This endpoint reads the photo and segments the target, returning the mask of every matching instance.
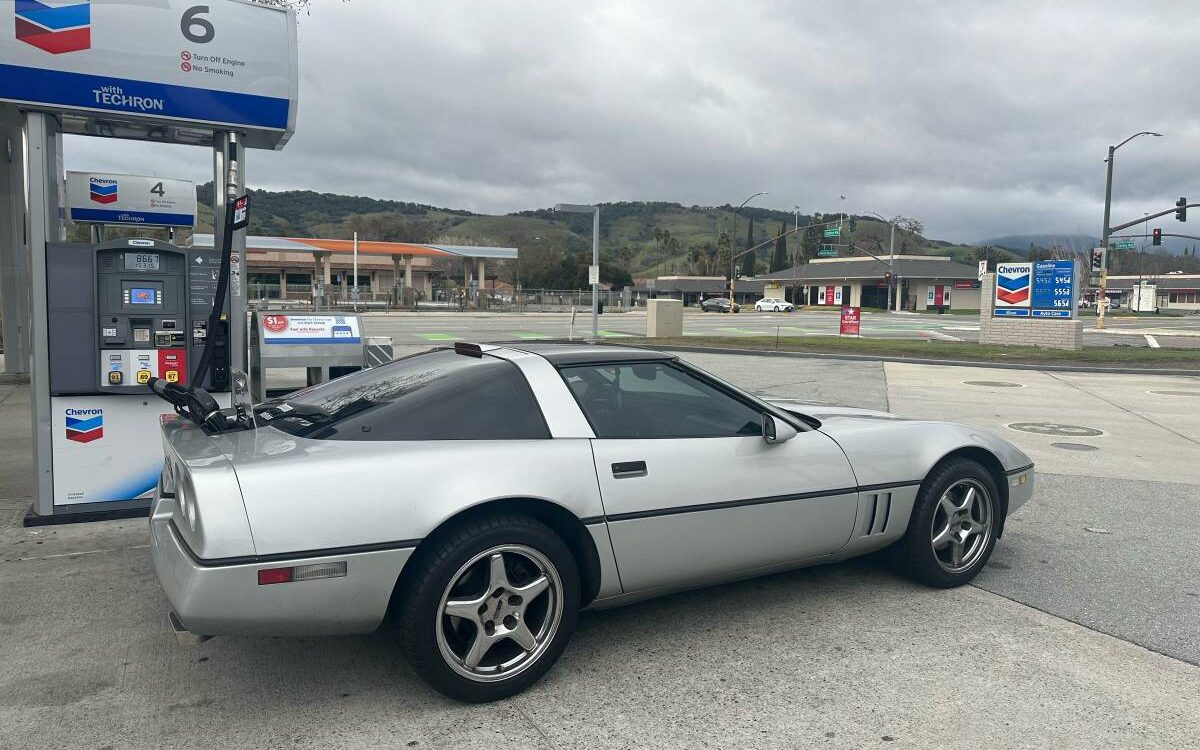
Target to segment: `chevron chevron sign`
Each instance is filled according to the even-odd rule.
[[[60,54],[89,49],[91,45],[91,9],[89,0],[14,0],[15,39],[52,54]]]
[[[999,263],[997,269],[995,291],[995,308],[1029,308],[1031,304],[1032,263]]]

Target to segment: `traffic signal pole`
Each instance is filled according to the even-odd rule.
[[[1109,145],[1106,162],[1106,184],[1103,223],[1101,246],[1104,250],[1096,301],[1098,314],[1096,328],[1105,329],[1105,309],[1107,273],[1107,251],[1109,243],[1112,186],[1114,154],[1117,146]]]

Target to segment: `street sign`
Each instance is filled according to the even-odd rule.
[[[1113,249],[1120,250],[1133,250],[1136,246],[1136,242],[1131,239],[1122,239],[1113,241],[1112,245]]]
[[[824,237],[829,238],[840,237],[840,228],[836,227],[832,227],[824,229],[823,234]]]
[[[600,283],[599,274],[599,265],[589,265],[589,274],[588,285],[596,285]]]
[[[837,257],[838,253],[838,248],[831,246],[820,246],[817,253],[818,257]]]
[[[978,280],[982,281],[983,277],[986,273],[988,264],[987,260],[979,260],[978,263],[978,274],[977,276]]]

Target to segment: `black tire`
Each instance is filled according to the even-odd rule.
[[[970,582],[986,564],[994,548],[1002,510],[999,493],[993,477],[983,466],[967,458],[951,458],[938,464],[924,480],[917,496],[905,535],[888,551],[893,562],[905,573],[916,580],[937,588],[953,588]],[[941,530],[952,528],[953,517],[948,515],[941,501],[948,490],[952,491],[950,503],[956,506],[955,497],[964,499],[969,488],[986,493],[988,508],[986,520],[981,522],[978,516],[962,516],[961,524],[973,523],[986,528],[986,537],[980,532],[981,541],[973,543],[974,536],[968,536],[966,543],[961,545],[963,553],[970,552],[970,557],[960,554],[959,566],[955,566],[953,554],[954,543],[935,550],[935,521]],[[963,494],[956,495],[960,487]]]
[[[581,589],[577,565],[570,550],[558,535],[539,521],[518,514],[497,513],[468,520],[426,541],[408,564],[414,568],[406,572],[395,616],[403,652],[417,672],[430,686],[449,697],[471,703],[490,702],[517,694],[539,680],[553,665],[566,647],[577,621]],[[452,619],[441,614],[442,596],[450,594],[451,578],[457,577],[462,567],[476,557],[497,548],[509,546],[530,549],[541,555],[557,575],[561,614],[544,647],[510,676],[492,675],[484,682],[462,675],[443,654],[438,632],[449,623],[458,623],[459,629],[479,635],[478,624]],[[520,553],[504,553],[517,556],[517,565],[529,566],[530,558],[521,558]],[[522,651],[515,642],[509,640],[504,646]],[[459,632],[452,628],[443,632],[443,641],[449,640],[446,634]],[[484,595],[491,586],[484,580]],[[470,670],[462,661],[458,669]],[[484,606],[492,606],[489,598]]]

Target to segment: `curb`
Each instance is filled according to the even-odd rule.
[[[648,349],[701,353],[765,356],[853,361],[890,362],[927,365],[1038,371],[1072,372],[1110,374],[1156,375],[1200,377],[1200,369],[1114,367],[1059,364],[1038,364],[950,360],[882,355],[806,352],[794,352],[711,347],[654,345],[644,338],[636,345]]]

